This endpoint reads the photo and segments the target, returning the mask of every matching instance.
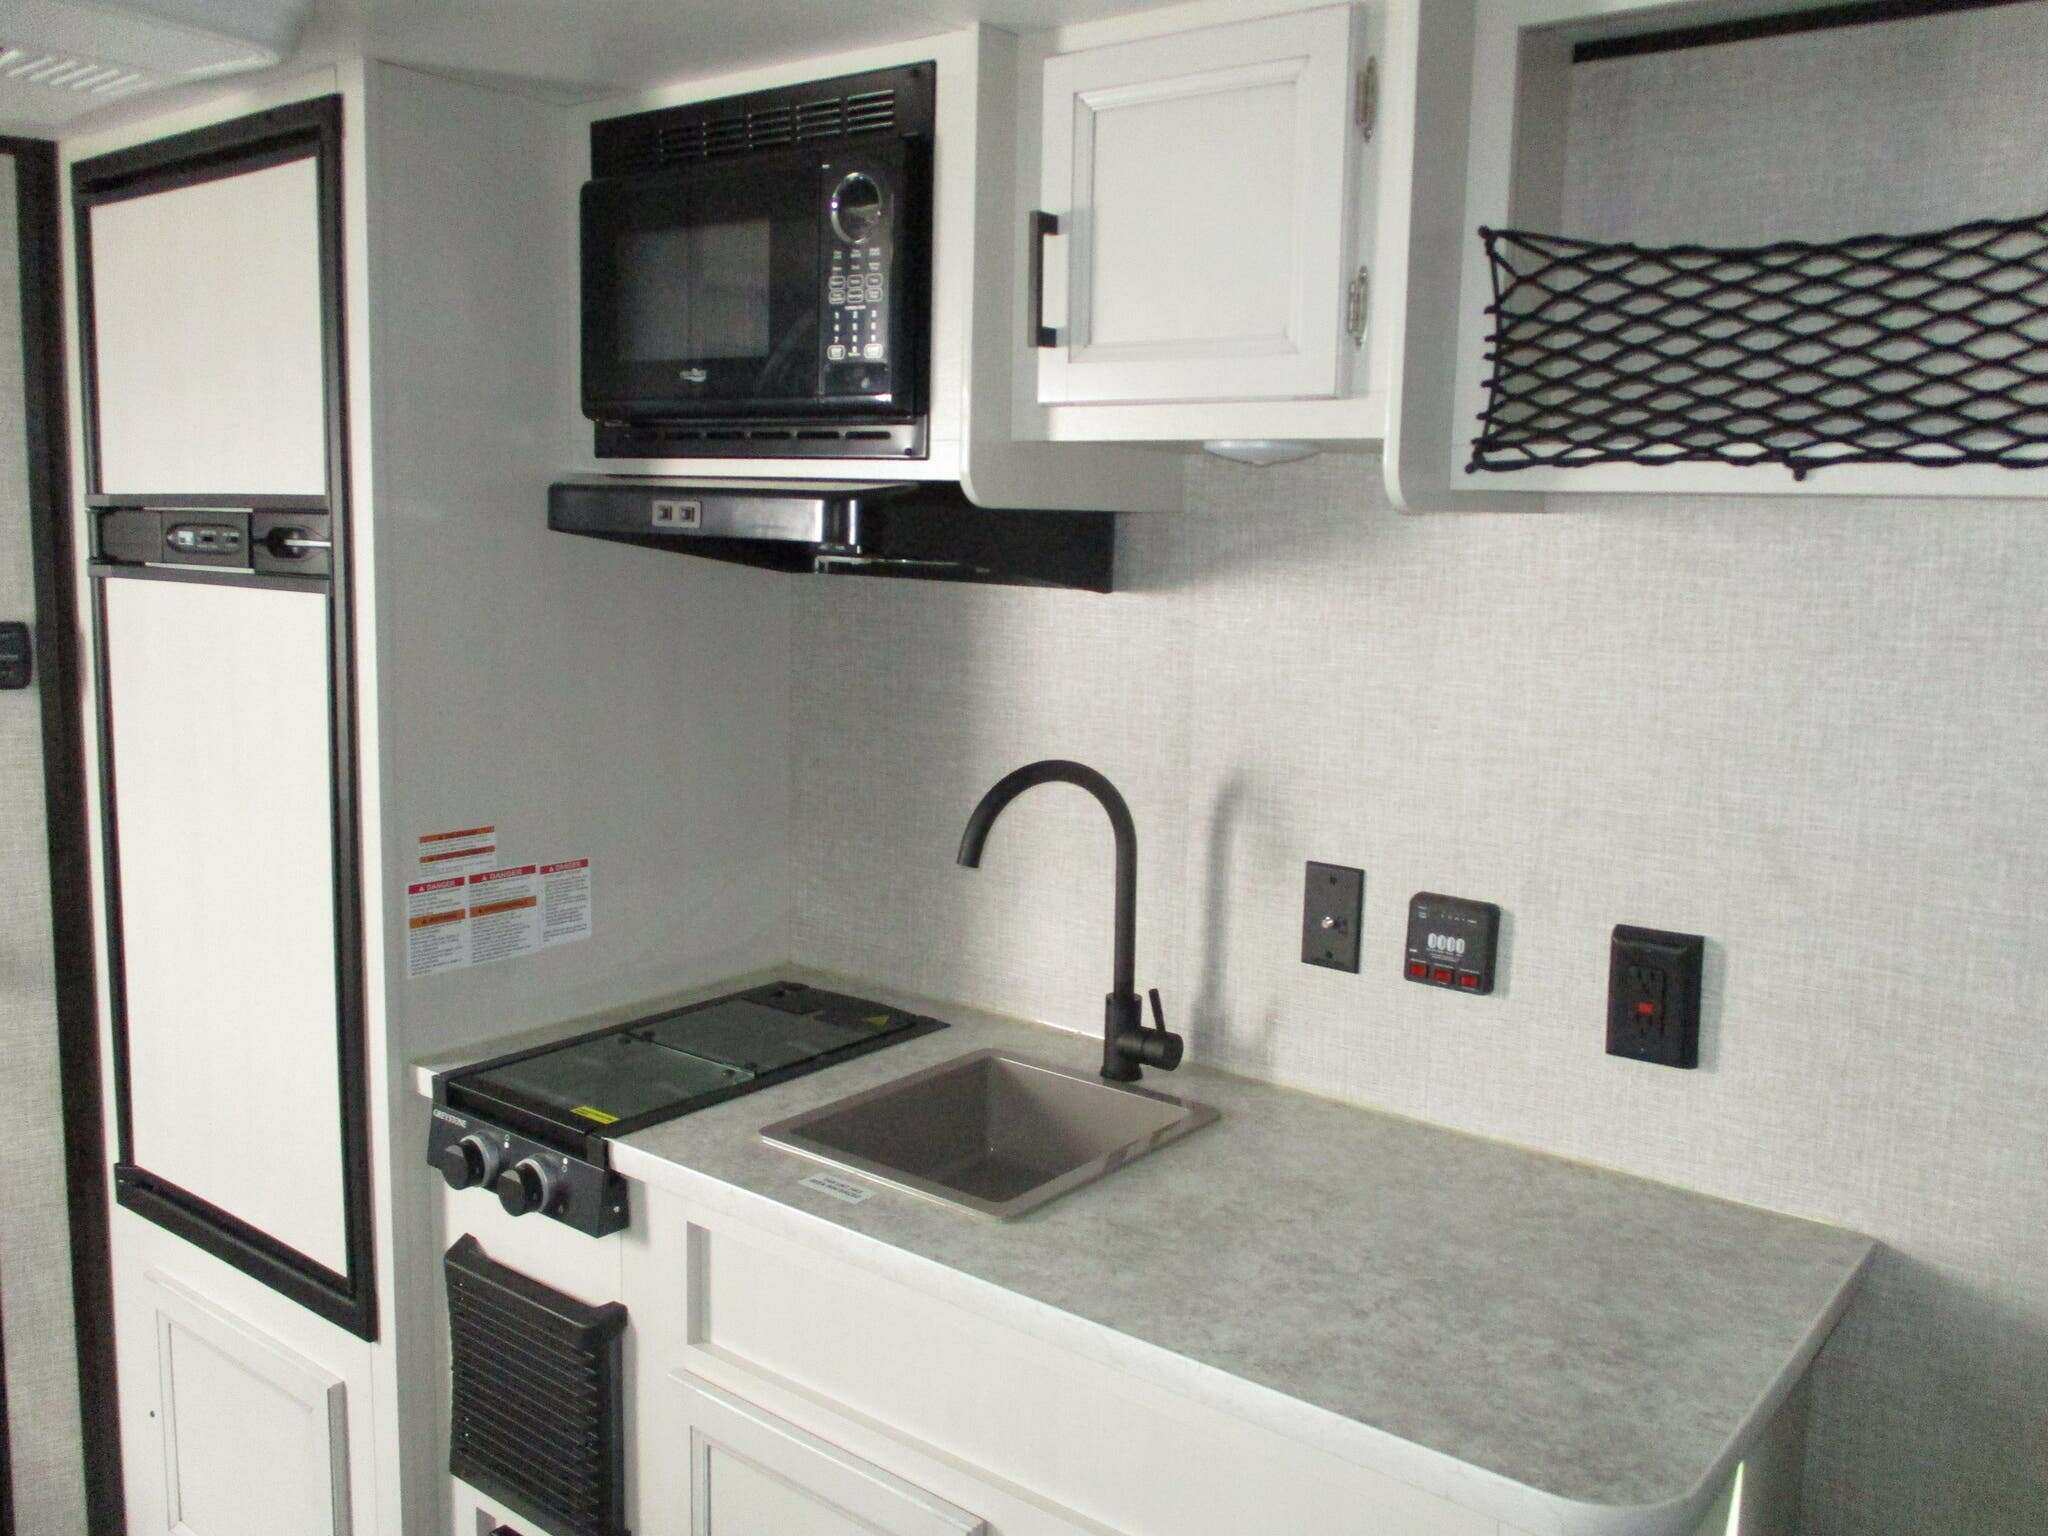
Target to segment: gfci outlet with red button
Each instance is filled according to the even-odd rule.
[[[1672,1067],[1691,1069],[1697,1066],[1704,937],[1618,924],[1612,933],[1606,1053]]]
[[[1494,989],[1500,910],[1497,905],[1455,898],[1429,892],[1418,892],[1410,902],[1403,974],[1412,981],[1470,995],[1490,995]]]

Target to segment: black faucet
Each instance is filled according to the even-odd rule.
[[[1106,776],[1082,764],[1064,760],[1042,760],[1017,769],[994,784],[970,814],[957,855],[959,865],[978,869],[989,830],[1006,805],[1027,789],[1046,782],[1066,782],[1087,790],[1102,804],[1110,819],[1116,847],[1114,969],[1112,990],[1106,998],[1102,1077],[1117,1082],[1136,1082],[1141,1076],[1141,1064],[1171,1071],[1180,1064],[1184,1047],[1181,1037],[1165,1029],[1158,990],[1149,992],[1155,1026],[1144,1026],[1141,1003],[1134,989],[1136,838],[1134,824],[1125,800]]]

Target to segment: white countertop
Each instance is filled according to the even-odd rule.
[[[995,1222],[874,1184],[875,1197],[852,1205],[802,1185],[821,1165],[761,1141],[759,1127],[970,1051],[993,1046],[1092,1074],[1100,1066],[1100,1037],[1066,1033],[844,977],[789,966],[696,989],[665,1004],[721,994],[782,975],[934,1015],[954,1027],[639,1132],[613,1144],[618,1172],[736,1216],[1532,1531],[1688,1535],[1845,1309],[1876,1245],[1863,1236],[1191,1065],[1146,1082],[1221,1110],[1222,1120],[1013,1222]],[[465,1061],[654,1010],[645,1004],[465,1054]],[[423,1092],[451,1061],[420,1067]]]

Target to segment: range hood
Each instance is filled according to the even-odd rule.
[[[1111,591],[1115,516],[1108,512],[986,509],[973,504],[955,482],[705,480],[593,475],[558,481],[549,488],[548,525],[555,530],[789,572],[891,577]]]

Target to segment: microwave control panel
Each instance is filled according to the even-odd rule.
[[[823,260],[822,393],[828,397],[888,395],[891,391],[893,289],[898,199],[893,174],[881,166],[844,162],[824,166]]]

